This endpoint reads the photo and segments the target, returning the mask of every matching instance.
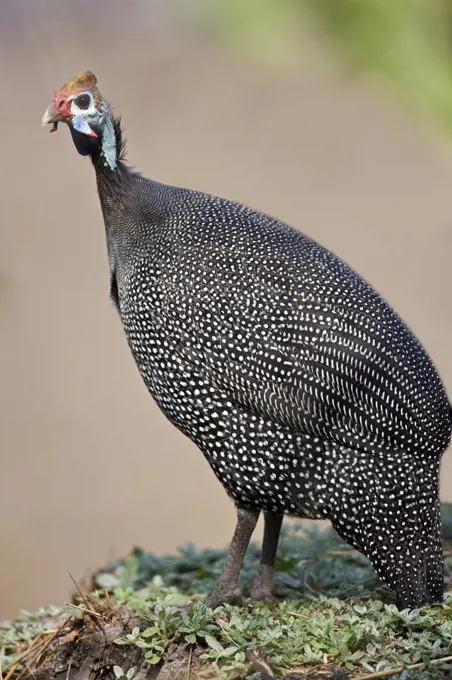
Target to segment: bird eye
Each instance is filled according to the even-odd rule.
[[[78,108],[83,109],[87,109],[90,107],[91,103],[91,98],[89,94],[80,94],[74,101]]]

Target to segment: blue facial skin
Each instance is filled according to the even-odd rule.
[[[97,115],[80,113],[74,116],[69,122],[72,138],[78,152],[84,156],[90,155],[95,147],[101,146],[101,152],[107,166],[113,171],[117,166],[116,139],[113,124],[106,108],[104,112],[97,112]]]

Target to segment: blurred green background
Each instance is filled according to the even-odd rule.
[[[412,114],[440,129],[452,139],[452,3],[448,0],[227,0],[209,0],[201,4],[201,16],[211,15],[212,24],[217,37],[232,50],[239,48],[244,54],[272,68],[308,68],[311,61],[313,47],[317,45],[318,59],[325,49],[331,58],[337,58],[341,68],[351,77],[371,76],[378,87],[410,109]]]

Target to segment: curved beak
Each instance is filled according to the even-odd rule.
[[[58,114],[56,106],[54,102],[52,102],[45,112],[42,118],[41,124],[43,127],[51,123],[58,122]]]
[[[45,112],[42,118],[41,123],[43,127],[49,124],[54,124],[50,132],[56,131],[59,122],[64,121],[67,117],[66,107],[61,105],[61,100],[57,100],[56,96],[50,105]]]

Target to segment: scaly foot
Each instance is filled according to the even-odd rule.
[[[211,596],[206,600],[206,604],[211,608],[215,608],[223,604],[227,604],[234,605],[244,606],[246,603],[245,599],[238,588],[233,590],[225,589],[215,589]]]
[[[256,586],[252,589],[250,597],[247,601],[249,603],[257,603],[262,602],[271,606],[274,602],[274,598],[270,587],[266,587],[256,584]]]

